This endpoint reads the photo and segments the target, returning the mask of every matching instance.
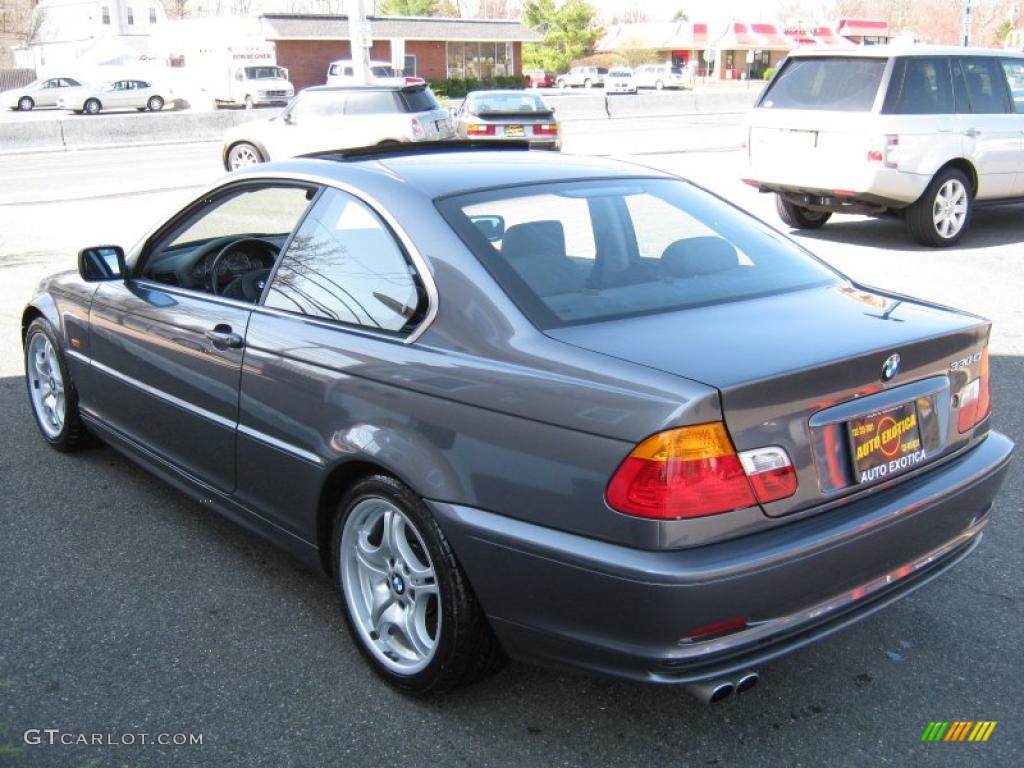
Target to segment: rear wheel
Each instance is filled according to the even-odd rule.
[[[92,98],[87,100],[83,106],[86,113],[92,115],[98,114],[102,108],[102,104],[96,99]]]
[[[922,196],[906,210],[906,219],[909,231],[914,240],[921,244],[934,247],[943,247],[955,244],[969,227],[973,209],[973,189],[966,175],[960,169],[948,168],[938,173]]]
[[[239,142],[229,149],[226,165],[228,170],[232,171],[251,166],[266,161],[259,149],[252,144],[245,142]]]
[[[794,204],[784,199],[781,195],[776,195],[777,213],[784,223],[793,228],[802,229],[816,229],[822,227],[831,217],[831,212],[825,211],[814,211]]]
[[[584,88],[588,88],[588,89],[592,87],[592,83],[591,79],[587,78],[588,79],[585,79],[583,84]]]
[[[245,109],[249,110],[253,109],[255,105],[253,97],[250,95],[246,95],[244,99],[244,105]]]
[[[18,105],[18,109],[21,111],[31,111],[34,107],[34,103],[33,99],[27,96],[19,98]]]
[[[151,111],[155,112],[160,111],[163,109],[165,103],[162,97],[155,95],[150,97],[147,103],[147,108]]]
[[[336,580],[343,599],[348,627],[361,652],[379,676],[404,693],[420,696],[438,695],[496,669],[504,657],[449,543],[424,503],[408,488],[388,475],[377,475],[357,482],[341,499],[333,537],[333,552]]]
[[[562,79],[558,79],[556,82],[556,86],[560,89],[565,89],[567,86],[566,82]]]
[[[657,90],[661,90],[664,88],[664,84],[662,80],[657,80],[655,83],[655,89]]]
[[[57,450],[68,452],[80,446],[87,435],[79,417],[76,393],[66,365],[57,334],[46,319],[38,318],[29,325],[25,339],[26,378],[31,406],[40,432],[46,441]]]

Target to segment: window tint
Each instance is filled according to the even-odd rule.
[[[948,59],[944,57],[910,57],[905,60],[905,70],[898,92],[894,107],[891,111],[902,114],[954,114],[954,106],[952,86]]]
[[[420,112],[441,109],[432,91],[428,88],[423,88],[399,92],[400,99],[404,103],[406,111],[411,112]]]
[[[392,113],[398,111],[393,91],[369,91],[367,92],[351,92],[347,95],[345,111],[345,115],[358,115]]]
[[[838,281],[836,275],[774,231],[710,195],[682,181],[661,179],[624,179],[611,181],[593,180],[494,190],[449,198],[438,203],[442,213],[513,300],[538,327],[545,328],[715,304]],[[506,226],[501,241],[490,241],[471,222],[476,217],[503,217]]]
[[[1024,60],[1020,59],[1003,59],[1001,63],[1010,89],[1014,110],[1017,113],[1024,113]]]
[[[420,292],[412,269],[391,233],[373,212],[359,201],[337,190],[327,189],[293,239],[268,289],[265,305],[287,311],[390,331],[400,331],[418,321],[421,314]]]
[[[812,57],[795,57],[789,58],[759,103],[764,108],[848,111],[853,112],[867,112],[872,108],[887,61],[882,58]]]
[[[309,193],[306,188],[294,187],[265,187],[261,188],[248,188],[224,198],[215,198],[211,206],[174,238],[169,245],[171,249],[188,244],[197,244],[217,237],[251,235],[287,235],[294,229],[308,205]]]
[[[962,57],[961,62],[972,112],[978,114],[1004,113],[1008,111],[1005,82],[1003,72],[994,59],[975,57]]]

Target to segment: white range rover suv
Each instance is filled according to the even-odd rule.
[[[905,217],[912,238],[928,246],[947,246],[957,242],[969,226],[974,204],[1024,199],[1024,56],[1012,52],[961,48],[875,46],[857,50],[793,52],[783,63],[747,117],[747,166],[743,180],[764,192],[776,192],[779,216],[793,228],[821,228],[834,212]]]

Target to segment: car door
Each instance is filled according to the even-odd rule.
[[[1001,63],[1010,93],[1014,125],[1020,135],[1024,139],[1024,59],[1018,58],[1003,58]],[[1022,141],[1021,150],[1022,158],[1018,164],[1017,171],[1013,185],[1013,196],[1024,196],[1024,141]]]
[[[235,431],[238,419],[238,389],[252,302],[218,295],[212,289],[234,274],[235,251],[225,251],[213,274],[209,270],[217,253],[255,235],[269,243],[268,254],[284,246],[306,210],[316,189],[305,185],[263,180],[230,184],[194,202],[148,241],[132,259],[127,280],[103,283],[97,291],[90,313],[90,345],[93,375],[86,401],[96,416],[152,454],[221,491],[231,492],[235,484]]]
[[[37,107],[55,107],[61,91],[59,87],[60,81],[55,77],[44,82],[37,92],[33,96],[33,100]]]
[[[139,108],[148,106],[148,100],[154,93],[152,86],[149,82],[143,81],[132,81],[133,87],[131,94],[131,101],[128,106]]]
[[[114,83],[112,89],[100,96],[101,102],[105,109],[120,108],[127,106],[131,96],[131,81],[123,80]]]
[[[1020,118],[1011,111],[1011,102],[1003,70],[996,58],[977,56],[963,56],[955,63],[959,68],[959,87],[966,91],[970,111],[959,114],[958,118],[964,138],[965,151],[977,169],[979,180],[976,196],[980,199],[994,199],[1010,197],[1015,193],[1017,177],[1024,171],[1024,139],[1020,127]]]
[[[354,145],[342,142],[347,121],[343,113],[347,97],[345,92],[323,92],[305,94],[274,122],[274,128],[269,133],[268,151],[272,160],[293,157],[310,152]]]
[[[417,268],[388,225],[367,204],[340,190],[328,188],[319,196],[285,253],[250,321],[241,384],[238,442],[238,501],[307,540],[315,524],[324,473],[330,457],[348,451],[350,444],[378,440],[382,451],[404,450],[390,438],[362,425],[379,421],[382,411],[393,412],[396,422],[406,418],[393,395],[383,391],[362,373],[387,368],[398,378],[413,348],[404,343],[427,315],[427,292]]]

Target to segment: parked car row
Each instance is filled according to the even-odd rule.
[[[0,98],[2,105],[12,110],[30,111],[38,107],[54,107],[77,113],[96,114],[109,109],[136,109],[140,111],[161,111],[167,102],[167,92],[154,86],[151,82],[137,79],[124,79],[93,85],[86,85],[70,77],[56,77],[35,81],[21,88],[5,91]]]
[[[634,93],[641,88],[649,88],[657,90],[672,88],[681,89],[692,83],[693,77],[689,68],[663,64],[647,64],[635,68],[584,66],[575,67],[558,76],[543,70],[533,70],[526,73],[528,86],[532,88],[547,88],[556,87],[562,89],[577,87],[588,88],[603,88],[610,93]]]
[[[561,146],[560,127],[551,108],[534,92],[527,90],[472,91],[453,114],[443,108],[425,83],[409,85],[319,86],[303,90],[281,113],[263,121],[252,121],[235,127],[226,136],[222,149],[222,160],[226,170],[236,170],[259,163],[315,152],[374,145],[457,139],[485,141],[515,139],[528,141],[531,147],[558,150]]]

